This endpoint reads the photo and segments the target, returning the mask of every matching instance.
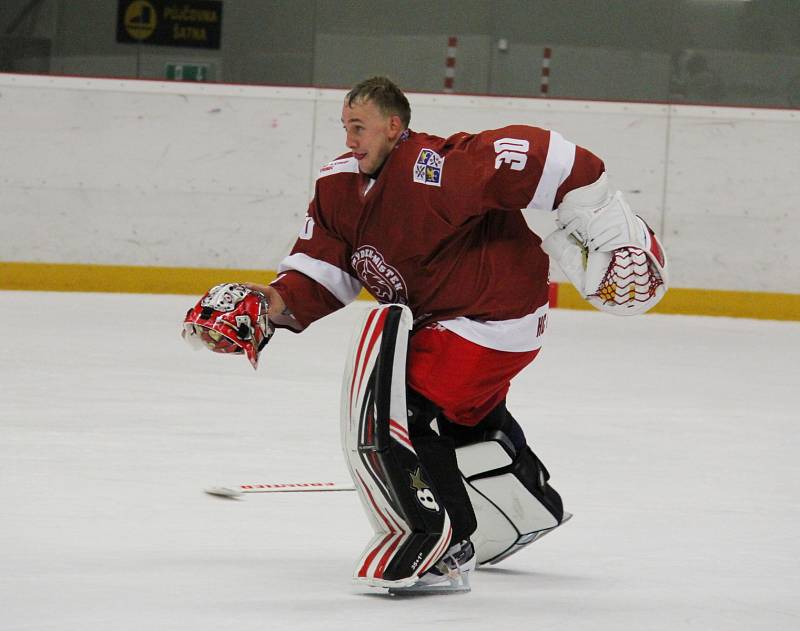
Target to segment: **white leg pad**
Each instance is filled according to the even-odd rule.
[[[452,534],[449,517],[435,491],[427,482],[408,433],[406,399],[406,351],[413,318],[409,309],[400,305],[383,305],[369,310],[360,326],[345,368],[341,404],[341,440],[348,468],[375,534],[365,549],[354,571],[354,579],[358,582],[378,587],[395,588],[413,585],[448,549]]]
[[[559,525],[559,521],[522,483],[509,468],[513,461],[507,451],[496,440],[464,446],[456,450],[459,465],[477,518],[477,529],[471,538],[476,549],[478,564],[496,563],[542,536]],[[570,517],[566,513],[561,523]]]

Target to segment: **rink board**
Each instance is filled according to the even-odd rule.
[[[0,195],[3,200],[0,232],[11,237],[0,242],[0,262],[175,268],[275,269],[296,240],[320,166],[346,151],[340,119],[343,90],[98,79],[0,74],[0,138]],[[472,132],[516,123],[551,128],[602,157],[613,185],[623,191],[632,207],[660,234],[669,258],[672,287],[715,290],[800,294],[800,251],[794,243],[800,224],[793,202],[800,197],[800,178],[796,177],[796,149],[800,144],[800,112],[789,110],[411,93],[412,128],[447,135],[461,130]],[[535,232],[543,236],[553,228],[551,212],[525,213]],[[552,280],[567,280],[556,269]]]

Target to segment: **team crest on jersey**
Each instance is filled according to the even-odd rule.
[[[355,250],[351,257],[351,265],[356,272],[361,282],[380,303],[390,303],[407,304],[407,288],[404,280],[398,271],[386,262],[382,254],[372,246],[365,245]]]
[[[431,149],[423,148],[420,152],[414,166],[413,177],[413,181],[419,183],[435,186],[440,186],[442,177],[444,158]]]

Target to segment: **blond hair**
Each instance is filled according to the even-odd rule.
[[[398,115],[405,128],[409,126],[411,115],[410,105],[404,93],[395,83],[385,76],[376,76],[364,80],[357,84],[347,93],[345,99],[350,108],[355,103],[369,101],[373,102],[385,116]]]

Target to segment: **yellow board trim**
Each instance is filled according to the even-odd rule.
[[[56,291],[65,292],[102,292],[160,294],[201,295],[214,285],[226,282],[250,282],[267,284],[276,278],[276,272],[271,270],[216,268],[155,267],[141,266],[5,262],[0,262],[0,290]],[[359,299],[373,299],[366,291],[362,290]]]
[[[14,262],[0,262],[0,290],[64,291],[202,295],[208,288],[223,282],[246,281],[266,284],[274,280],[276,273],[270,270],[255,270],[216,268],[190,268]],[[680,288],[671,288],[652,313],[719,316],[796,321],[800,321],[800,294],[796,294]],[[556,297],[555,306],[560,308],[593,310],[570,284],[558,283],[554,291]],[[359,298],[372,299],[366,291],[362,291]]]
[[[800,321],[800,294],[793,294],[684,288],[670,288],[659,304],[648,313],[696,315],[734,317],[791,321]],[[559,283],[557,287],[556,307],[562,308],[588,310],[595,309],[583,299],[571,284]]]
[[[1,262],[0,267],[0,289],[7,290],[69,291],[162,294],[202,294],[215,284],[239,280],[262,283],[268,283],[275,279],[275,273],[271,271],[220,269],[73,264],[31,263]]]

